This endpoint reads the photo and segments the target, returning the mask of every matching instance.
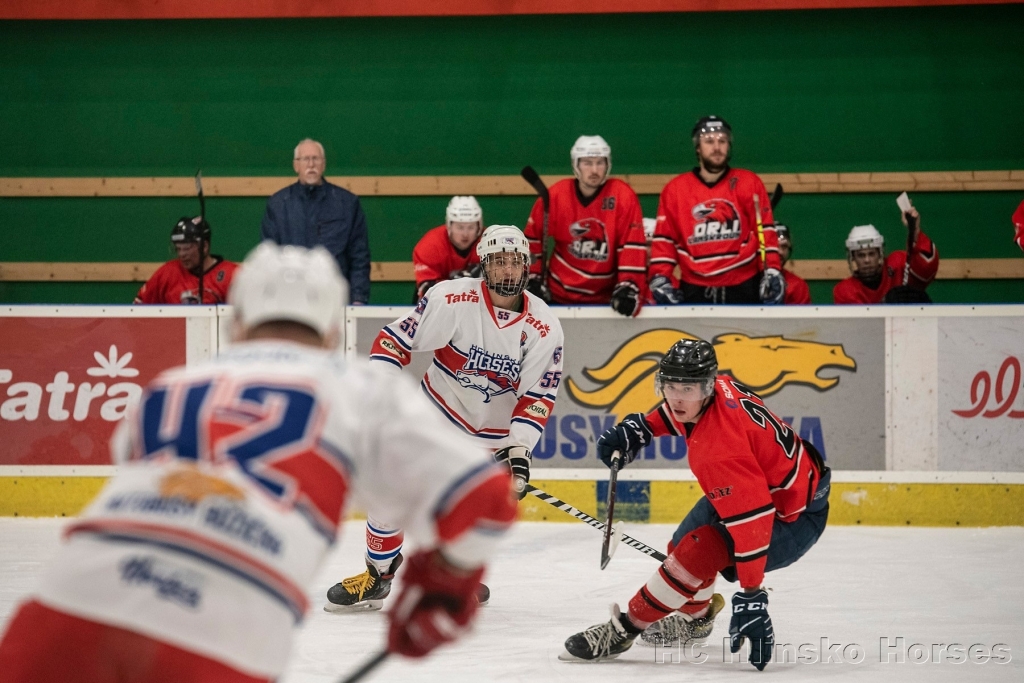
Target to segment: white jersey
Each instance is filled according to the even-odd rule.
[[[348,364],[326,351],[278,340],[240,343],[210,363],[165,372],[149,386],[137,411],[123,422],[112,442],[116,461],[124,463],[98,497],[66,531],[67,541],[43,578],[36,598],[54,609],[137,632],[220,661],[251,675],[275,679],[284,669],[295,626],[307,610],[306,589],[335,540],[349,491],[368,499],[426,547],[441,545],[452,562],[469,567],[480,566],[489,554],[502,524],[487,519],[479,504],[454,507],[495,476],[507,483],[507,472],[490,461],[487,452],[454,431],[416,391],[413,382],[363,361]]]
[[[370,359],[403,368],[411,361],[411,352],[434,351],[434,359],[420,383],[424,393],[453,424],[489,447],[522,446],[533,450],[553,409],[562,372],[563,334],[558,318],[543,301],[524,291],[522,312],[516,312],[495,308],[482,278],[463,278],[437,283],[408,315],[384,327],[373,344]]]

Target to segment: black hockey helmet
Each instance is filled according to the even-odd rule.
[[[171,235],[171,241],[173,244],[184,243],[197,243],[201,241],[208,244],[211,240],[212,232],[209,224],[203,217],[197,216],[193,218],[181,217],[172,230]]]
[[[717,116],[709,115],[699,119],[694,126],[691,133],[692,140],[695,148],[698,147],[700,136],[705,133],[725,133],[730,144],[732,143],[732,135],[731,126],[723,119]]]
[[[701,385],[703,397],[707,397],[713,394],[718,367],[716,354],[713,345],[703,339],[683,339],[673,345],[660,361],[656,381],[656,389],[660,395],[665,382],[670,382]]]

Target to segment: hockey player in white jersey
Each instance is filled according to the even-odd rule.
[[[277,680],[283,674],[294,630],[307,610],[306,587],[334,543],[350,493],[368,499],[420,541],[421,550],[406,561],[405,589],[389,615],[388,650],[418,657],[466,632],[477,608],[475,592],[496,539],[514,520],[516,506],[507,469],[495,464],[484,450],[460,439],[408,380],[366,362],[346,363],[324,347],[336,345],[346,286],[328,252],[264,243],[252,252],[235,278],[230,297],[235,306],[237,343],[212,362],[165,372],[148,386],[139,406],[121,425],[111,445],[121,468],[83,515],[67,528],[63,544],[32,597],[20,606],[0,644],[0,677],[7,683],[219,682],[235,683]]]
[[[526,494],[532,452],[553,409],[562,372],[563,334],[558,319],[541,299],[525,291],[530,261],[528,240],[515,226],[491,225],[482,235],[477,248],[485,278],[465,278],[437,283],[409,314],[384,327],[373,344],[369,360],[399,369],[408,365],[414,352],[433,352],[434,360],[421,381],[421,389],[443,416],[472,439],[494,451],[494,458],[510,467],[519,498]],[[370,501],[367,525],[366,571],[331,587],[325,610],[333,612],[380,608],[402,559],[403,525],[376,510]],[[479,598],[482,604],[488,599],[489,591],[481,585]]]

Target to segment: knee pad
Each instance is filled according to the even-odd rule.
[[[720,533],[708,524],[685,534],[678,544],[673,547],[665,563],[665,567],[672,575],[688,584],[700,586],[714,580],[718,573],[730,564],[730,557],[728,548]]]

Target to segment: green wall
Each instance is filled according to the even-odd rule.
[[[1024,40],[1024,6],[1007,5],[836,11],[460,18],[119,22],[0,22],[0,176],[185,176],[201,166],[205,175],[290,175],[290,151],[302,136],[318,137],[328,148],[328,172],[340,175],[514,174],[528,162],[544,173],[568,173],[568,147],[580,133],[602,133],[613,147],[615,172],[672,173],[693,165],[687,136],[695,118],[710,111],[728,118],[735,130],[734,164],[761,172],[1024,169]],[[0,198],[0,261],[154,261],[171,257],[166,235],[179,216],[197,211],[190,198],[63,199]],[[1016,257],[1009,217],[1024,192],[918,194],[913,198],[944,258]],[[891,194],[787,195],[777,214],[794,229],[797,258],[843,258],[842,241],[851,225],[873,221],[893,249],[905,240]],[[367,198],[373,260],[408,260],[418,235],[441,222],[447,197]],[[262,198],[213,198],[207,202],[216,251],[237,260],[257,241]],[[104,302],[130,299],[136,284],[0,283],[0,302]],[[931,291],[937,301],[1024,301],[1024,286],[1005,282],[937,282]],[[482,197],[486,221],[523,224],[531,203],[529,197]],[[407,284],[375,284],[373,303],[406,303]],[[828,302],[830,282],[811,286],[816,301]],[[644,196],[645,215],[654,215],[657,197]]]

